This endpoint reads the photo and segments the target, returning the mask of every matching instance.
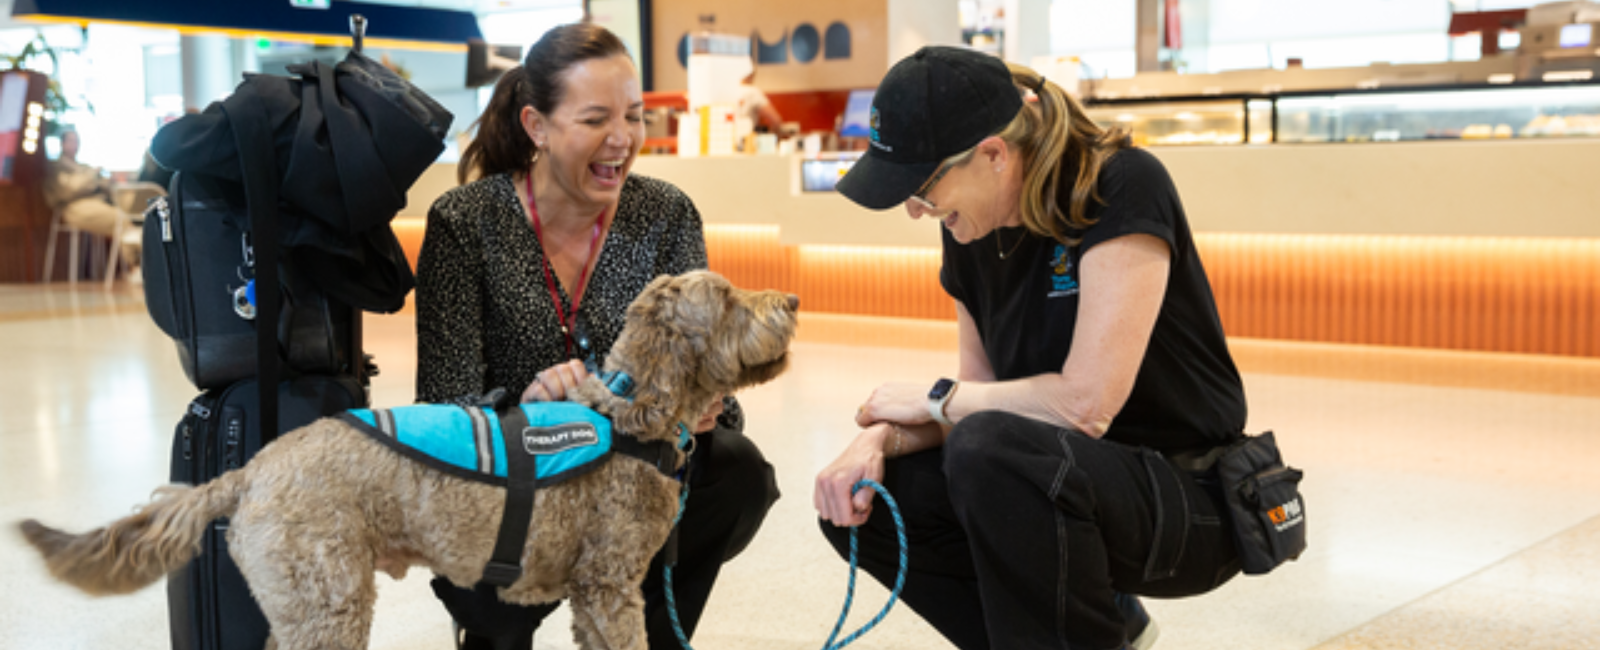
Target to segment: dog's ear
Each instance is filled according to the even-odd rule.
[[[741,373],[748,360],[743,358],[745,343],[752,325],[750,311],[741,301],[740,291],[720,276],[711,276],[716,280],[705,285],[706,303],[716,305],[716,322],[711,326],[705,355],[700,360],[699,385],[710,393],[727,393],[739,387]]]

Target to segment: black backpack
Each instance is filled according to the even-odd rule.
[[[202,389],[217,388],[250,376],[262,378],[263,417],[273,417],[271,386],[283,363],[295,372],[360,372],[359,342],[359,317],[346,307],[375,312],[397,312],[414,285],[414,276],[389,223],[405,204],[405,192],[440,154],[453,116],[436,102],[385,67],[354,50],[335,67],[318,62],[289,67],[298,77],[249,74],[230,97],[165,126],[152,141],[151,154],[165,168],[177,170],[167,197],[147,210],[144,234],[147,259],[145,294],[153,319],[177,343],[186,374]]]
[[[158,327],[175,341],[181,367],[190,381],[201,390],[217,389],[258,375],[256,309],[250,297],[250,279],[257,276],[250,232],[233,216],[247,214],[242,188],[207,176],[179,171],[170,181],[168,195],[155,199],[145,213],[143,269],[147,309]],[[276,329],[278,354],[291,372],[300,374],[361,375],[360,317],[357,310],[325,294],[303,266],[290,262],[278,265],[282,300]]]

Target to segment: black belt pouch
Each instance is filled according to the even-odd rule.
[[[1298,486],[1303,476],[1301,470],[1285,466],[1271,431],[1258,436],[1248,436],[1236,443],[1218,458],[1216,468],[1237,542],[1239,559],[1245,574],[1256,575],[1268,573],[1282,563],[1299,557],[1306,547],[1305,508]]]

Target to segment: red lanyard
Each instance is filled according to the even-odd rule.
[[[556,311],[566,343],[567,356],[572,357],[574,343],[572,331],[576,324],[577,315],[586,284],[590,259],[593,255],[605,222],[605,211],[602,210],[592,230],[590,243],[572,300],[572,310],[569,316],[563,309],[556,284],[552,274],[548,248],[541,259],[545,283]],[[531,221],[541,245],[544,245],[541,221],[535,203],[530,171],[526,178],[526,190]]]

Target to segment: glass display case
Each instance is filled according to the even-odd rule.
[[[1441,91],[1330,93],[1318,95],[1280,96],[1277,100],[1277,142],[1347,142],[1550,137],[1600,137],[1600,84],[1558,87],[1531,87],[1519,86]]]
[[[1119,125],[1129,130],[1135,144],[1141,146],[1233,144],[1271,142],[1271,101],[1241,96],[1167,100],[1122,100],[1094,104],[1086,109],[1090,117],[1103,126]]]
[[[1206,97],[1165,97],[1086,101],[1089,117],[1106,127],[1118,123],[1130,129],[1137,145],[1363,142],[1550,137],[1600,137],[1600,83],[1552,83],[1310,91]]]

